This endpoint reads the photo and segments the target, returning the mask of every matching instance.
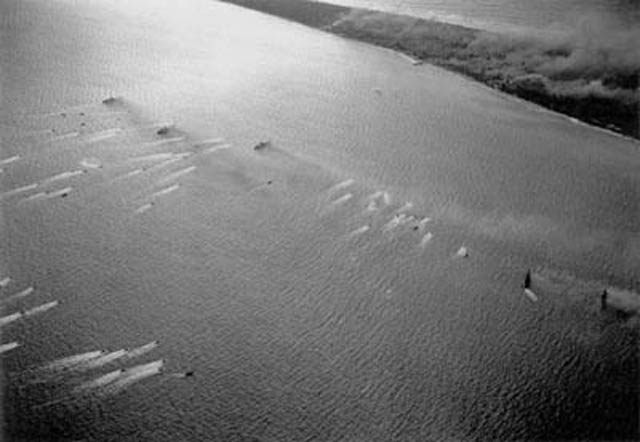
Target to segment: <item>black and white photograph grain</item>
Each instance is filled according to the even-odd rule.
[[[0,441],[13,442],[640,442],[640,0],[0,0]]]

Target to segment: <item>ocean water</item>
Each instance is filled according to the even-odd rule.
[[[630,438],[638,433],[638,320],[600,308],[600,290],[607,284],[638,291],[640,251],[640,144],[576,123],[431,66],[415,67],[394,53],[219,2],[12,0],[2,3],[3,108],[1,165],[2,259],[0,275],[4,435],[6,440],[101,440],[376,441]],[[528,268],[533,269],[534,303],[519,287]],[[254,144],[271,139],[272,146],[255,152]]]
[[[604,18],[631,26],[640,26],[640,4],[632,0],[538,0],[534,1],[520,0],[352,0],[332,0],[333,3],[415,16],[458,24],[486,30],[523,32],[536,34],[542,31],[566,32],[572,30],[586,20],[593,20],[597,18]]]

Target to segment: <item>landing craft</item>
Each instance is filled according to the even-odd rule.
[[[463,246],[457,251],[456,255],[464,258],[468,258],[469,257],[469,253],[467,248],[464,246]]]
[[[524,282],[522,287],[525,289],[529,289],[531,284],[531,275],[530,270],[528,270],[525,276]]]
[[[264,150],[265,149],[271,146],[271,142],[267,140],[268,141],[262,141],[255,145],[253,149],[256,151]]]
[[[165,135],[169,133],[170,127],[168,126],[161,126],[156,132],[157,135]]]

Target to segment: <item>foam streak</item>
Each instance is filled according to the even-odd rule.
[[[2,354],[12,350],[20,346],[21,345],[17,342],[13,342],[9,343],[0,345],[0,354]]]
[[[5,302],[9,302],[26,297],[27,296],[34,292],[34,287],[31,286],[27,288],[4,299],[3,301]]]
[[[157,197],[166,195],[178,189],[181,186],[178,184],[174,184],[174,185],[167,187],[156,192],[151,195],[151,198],[157,198]]]
[[[1,317],[0,318],[0,326],[3,326],[11,323],[19,319],[23,316],[21,312],[17,312],[7,316]]]
[[[134,383],[158,374],[161,372],[164,362],[163,360],[158,360],[149,363],[136,366],[125,371],[120,378],[108,386],[103,390],[104,394],[115,394],[123,390],[127,387]]]
[[[0,160],[0,165],[4,165],[12,163],[17,161],[21,159],[22,158],[18,155],[16,155]]]
[[[55,300],[32,308],[24,312],[24,317],[29,317],[38,314],[43,313],[55,307],[59,304],[59,301]]]
[[[97,351],[92,351],[78,354],[58,359],[50,362],[41,368],[47,371],[56,371],[68,369],[73,367],[79,364],[98,358],[104,354],[105,352],[101,350],[95,350]]]

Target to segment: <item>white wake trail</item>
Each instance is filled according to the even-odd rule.
[[[12,196],[21,193],[36,189],[38,185],[37,183],[34,183],[27,185],[16,188],[5,192],[1,194],[0,193],[0,198]]]
[[[141,214],[149,210],[153,207],[153,203],[147,203],[135,209],[134,213],[137,214]]]
[[[5,165],[10,164],[17,161],[21,159],[21,156],[19,155],[16,155],[0,160],[0,165]]]
[[[72,390],[72,394],[80,394],[90,390],[103,387],[115,381],[121,376],[124,371],[123,369],[117,369],[97,378],[83,383]]]
[[[214,145],[214,146],[208,148],[201,151],[205,154],[217,152],[217,151],[229,149],[232,145],[227,143],[227,144]]]
[[[224,143],[225,139],[220,137],[215,137],[217,138],[212,138],[203,140],[196,143],[193,145],[197,148],[203,147],[207,145],[214,144],[219,144]]]
[[[431,219],[430,217],[426,217],[421,220],[420,221],[418,225],[420,230],[422,230],[427,226],[425,225],[431,221]]]
[[[352,178],[345,180],[333,186],[330,190],[330,192],[333,192],[344,189],[350,186],[355,183],[355,180]]]
[[[86,168],[93,169],[97,169],[102,167],[100,160],[94,158],[90,158],[88,159],[84,159],[80,161],[80,165]]]
[[[410,221],[414,219],[412,216],[408,216],[403,213],[399,213],[401,214],[397,214],[386,224],[385,225],[383,229],[385,231],[390,231],[401,225],[405,224]]]
[[[350,200],[353,196],[353,194],[349,193],[347,193],[341,197],[331,202],[331,206],[336,206],[341,205],[345,203]]]
[[[19,319],[23,316],[21,312],[17,312],[3,317],[0,317],[0,327],[11,323]]]
[[[424,248],[432,239],[434,235],[430,232],[429,232],[425,234],[421,240],[420,245],[420,247]]]
[[[142,144],[140,147],[143,148],[156,147],[181,141],[185,141],[185,137],[172,137],[174,138],[170,138]]]
[[[536,302],[539,300],[538,296],[531,290],[527,288],[525,288],[524,291],[524,293],[531,301]]]
[[[75,170],[67,171],[52,176],[43,180],[41,184],[47,184],[58,181],[74,177],[75,176],[81,175],[85,173],[85,171],[80,169]]]
[[[159,360],[148,363],[136,366],[128,369],[123,373],[119,379],[105,387],[101,392],[106,395],[115,394],[123,390],[127,387],[134,383],[155,375],[160,373],[164,364],[164,360]]]
[[[362,234],[370,230],[370,226],[368,225],[364,225],[356,229],[349,234],[350,237],[354,237]]]
[[[124,131],[120,128],[116,128],[112,129],[109,129],[93,134],[86,139],[86,143],[92,143],[112,138],[122,133]]]
[[[35,200],[43,199],[47,196],[47,192],[39,192],[37,193],[36,193],[24,198],[20,201],[21,203],[26,202],[37,201]]]
[[[11,302],[25,297],[29,295],[34,292],[35,288],[31,286],[2,300],[2,302]]]
[[[101,355],[96,358],[90,359],[79,364],[74,367],[74,371],[86,371],[100,367],[111,363],[126,356],[128,351],[125,349],[120,349],[118,350]]]
[[[0,354],[2,354],[12,350],[20,346],[21,344],[17,342],[13,342],[9,343],[0,345]]]
[[[59,135],[52,138],[51,141],[60,141],[72,138],[78,137],[80,134],[80,132],[74,131],[75,132],[71,132]]]
[[[34,315],[43,313],[59,305],[59,301],[56,300],[37,306],[25,311],[24,314],[25,317],[29,317]]]
[[[196,166],[190,166],[172,173],[166,176],[157,182],[160,184],[163,184],[177,179],[178,178],[190,173],[196,170]]]
[[[139,357],[151,351],[157,347],[158,345],[158,341],[153,341],[149,343],[133,349],[128,352],[126,356],[127,359],[131,359]]]
[[[151,198],[155,198],[166,195],[178,189],[179,189],[180,185],[178,184],[174,184],[174,185],[167,187],[156,192],[151,195]]]
[[[97,350],[95,351],[85,352],[65,357],[52,361],[41,367],[41,370],[48,371],[57,371],[69,369],[79,364],[84,363],[90,360],[98,358],[106,353],[104,350]]]

